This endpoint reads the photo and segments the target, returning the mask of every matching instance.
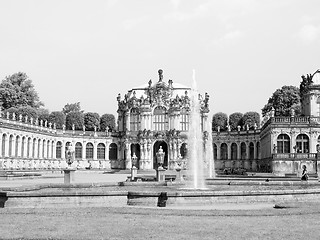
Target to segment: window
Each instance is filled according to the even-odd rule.
[[[27,143],[27,158],[30,158],[31,157],[30,154],[31,138],[29,136]]]
[[[78,159],[82,159],[82,144],[79,142],[77,142],[75,146],[75,158]]]
[[[117,160],[117,145],[115,143],[111,143],[109,147],[109,159],[112,160]]]
[[[317,116],[320,116],[320,97],[319,96],[316,102],[317,104]]]
[[[222,143],[220,149],[221,149],[220,158],[222,160],[227,160],[228,158],[228,148],[226,143]]]
[[[86,148],[86,159],[93,159],[93,152],[94,148],[92,143],[87,143]]]
[[[22,137],[21,153],[21,157],[24,157],[25,149],[25,137]]]
[[[309,137],[305,134],[301,134],[297,136],[296,143],[296,148],[298,153],[309,153]]]
[[[20,138],[19,136],[16,136],[15,147],[15,155],[13,156],[17,157],[18,155],[18,150]]]
[[[233,160],[237,160],[237,144],[236,143],[232,143],[231,146],[231,159]]]
[[[59,140],[56,145],[56,158],[62,158],[62,144]]]
[[[243,142],[242,142],[240,147],[241,151],[241,160],[245,160],[246,158],[246,144]]]
[[[12,147],[13,143],[13,135],[10,135],[9,140],[9,154],[10,158],[12,155],[12,151],[13,145]]]
[[[5,145],[7,136],[5,135],[7,134],[3,134],[2,137],[2,156],[5,156],[5,148],[6,146]]]
[[[154,126],[154,130],[157,131],[163,131],[167,129],[168,119],[165,107],[159,106],[154,109],[154,117],[153,115],[154,120],[153,122]]]
[[[105,159],[105,145],[103,143],[99,143],[97,147],[97,158],[100,159]]]
[[[136,108],[132,108],[130,112],[130,131],[139,131],[140,129],[140,114],[138,109]]]
[[[254,144],[251,142],[250,141],[249,148],[249,159],[252,160],[254,159]]]
[[[180,114],[181,120],[180,124],[181,122],[181,131],[188,131],[189,129],[189,116],[188,112],[186,108],[182,108]]]
[[[290,153],[290,139],[288,135],[286,134],[280,134],[277,139],[277,153]]]

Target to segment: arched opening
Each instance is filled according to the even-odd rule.
[[[236,143],[232,143],[231,146],[231,159],[233,160],[237,160],[237,144]]]
[[[183,159],[187,158],[187,144],[185,143],[183,143],[180,148],[180,154],[182,158]]]
[[[243,142],[242,142],[240,147],[241,151],[241,160],[245,160],[246,158],[246,144]]]
[[[105,144],[101,143],[100,142],[97,146],[97,159],[104,160],[105,160]]]
[[[131,144],[130,148],[131,150],[131,156],[132,162],[132,166],[136,166],[134,167],[139,168],[140,152],[140,145],[138,144]],[[136,158],[134,161],[133,157],[135,153]]]
[[[34,137],[32,147],[32,158],[35,158],[36,156],[36,140]]]
[[[41,145],[41,141],[42,140],[38,139],[38,147],[36,155],[36,158],[40,158],[41,156],[40,149]]]
[[[117,160],[118,158],[118,149],[116,144],[115,143],[111,143],[109,147],[109,160]]]
[[[31,158],[30,152],[31,142],[31,138],[29,137],[27,141],[27,158]]]
[[[254,159],[254,145],[251,141],[249,144],[249,159],[252,160]]]
[[[58,141],[56,144],[56,157],[57,159],[61,159],[62,157],[62,145],[61,141]]]
[[[228,158],[228,147],[226,143],[222,143],[220,147],[220,159],[223,160],[227,160]]]
[[[296,139],[296,148],[298,153],[309,153],[309,137],[305,134],[299,134]]]
[[[290,137],[286,134],[280,134],[277,138],[277,153],[290,153]]]
[[[93,144],[89,142],[89,143],[86,144],[86,159],[93,159],[93,152],[94,148]]]
[[[24,157],[25,155],[25,145],[26,137],[24,136],[22,137],[21,152],[21,157]]]
[[[75,146],[75,159],[82,159],[82,144],[79,142],[77,142]]]
[[[13,135],[10,135],[9,140],[9,157],[12,157],[13,155]]]
[[[156,141],[154,144],[153,149],[153,153],[154,157],[153,164],[154,169],[157,169],[160,164],[160,162],[158,162],[156,154],[157,154],[160,148],[161,147],[164,153],[164,157],[163,168],[167,169],[168,167],[168,146],[166,142],[162,141]]]
[[[6,143],[7,136],[8,135],[4,134],[2,136],[2,154],[3,158],[5,155],[6,147],[5,143]]]
[[[43,141],[42,145],[43,143],[42,151],[42,158],[46,158],[45,153],[46,148],[47,148],[46,144],[46,140],[43,140]]]
[[[51,154],[50,153],[50,142],[51,141],[47,140],[47,157],[46,155],[47,159],[49,159]]]
[[[14,156],[17,157],[18,157],[18,150],[19,146],[20,136],[16,136],[15,147],[15,152]]]

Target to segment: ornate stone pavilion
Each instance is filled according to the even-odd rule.
[[[157,159],[156,154],[161,147],[165,153],[164,160],[164,168],[173,169],[177,166],[177,162],[184,162],[187,151],[187,136],[189,125],[190,99],[190,88],[174,82],[168,79],[168,83],[163,81],[163,70],[158,70],[159,79],[155,84],[150,80],[148,84],[129,90],[122,100],[120,94],[118,97],[118,125],[120,137],[119,144],[120,152],[120,159],[123,159],[120,166],[127,169],[134,165],[140,169],[153,169],[159,166]],[[206,93],[204,97],[199,94],[199,100],[201,104],[200,112],[202,121],[202,131],[208,133],[209,130],[208,119],[209,107],[208,105],[209,97]]]

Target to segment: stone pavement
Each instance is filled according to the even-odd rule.
[[[35,185],[41,184],[58,183],[64,183],[64,176],[63,172],[58,171],[52,172],[39,172],[43,175],[39,177],[31,177],[27,178],[23,177],[15,177],[8,180],[0,179],[0,190],[2,186],[3,187],[15,187]],[[120,182],[125,181],[130,174],[124,173],[107,173],[103,171],[85,171],[77,170],[75,173],[74,183],[103,183],[112,182],[116,183]]]

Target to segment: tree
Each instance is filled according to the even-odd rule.
[[[48,109],[40,108],[37,111],[37,113],[39,121],[42,120],[43,120],[43,122],[47,121],[49,124],[50,120],[50,114]]]
[[[263,117],[274,108],[277,116],[290,116],[290,109],[293,107],[297,108],[296,104],[297,105],[300,105],[300,92],[298,88],[294,86],[284,86],[280,89],[277,89],[272,95],[269,99],[267,104],[263,107],[262,111],[262,115]]]
[[[16,113],[19,117],[20,113],[23,117],[28,116],[28,119],[33,118],[34,121],[37,117],[38,119],[38,113],[37,109],[34,108],[30,106],[22,106],[20,107],[19,107]]]
[[[66,116],[66,129],[68,130],[72,130],[72,127],[74,123],[75,129],[76,130],[81,130],[83,129],[84,121],[84,116],[82,112],[71,111],[73,112],[69,112]]]
[[[107,126],[108,128],[113,130],[114,128],[115,130],[115,116],[112,114],[103,114],[100,119],[100,130],[102,131],[106,131]]]
[[[242,118],[243,125],[246,126],[248,125],[249,127],[249,129],[253,129],[255,125],[258,127],[260,127],[260,114],[256,112],[248,112],[244,114]]]
[[[21,72],[19,72],[7,77],[0,83],[0,100],[4,109],[8,109],[14,107],[29,106],[38,109],[39,107],[44,105],[40,100],[32,82],[26,74]]]
[[[228,118],[227,114],[220,112],[215,114],[214,114],[212,118],[212,130],[217,130],[219,125],[220,129],[221,130],[225,130],[227,126],[227,122]]]
[[[51,112],[49,116],[49,122],[55,123],[56,124],[56,128],[58,129],[62,129],[62,126],[66,124],[66,115],[61,111],[53,111],[55,112]]]
[[[71,112],[79,112],[83,113],[83,110],[81,110],[80,102],[76,102],[78,103],[66,104],[62,110],[66,115]]]
[[[231,130],[237,130],[238,128],[238,126],[242,126],[243,124],[242,120],[243,114],[239,112],[234,112],[236,113],[232,113],[229,117],[229,123]]]
[[[94,127],[97,127],[95,128],[100,129],[100,117],[98,113],[90,112],[88,112],[84,114],[84,124],[87,130],[91,131],[94,130]]]
[[[13,115],[14,112],[17,120],[17,115],[18,109],[14,107],[12,107],[10,108],[5,110],[3,114],[5,115],[3,115],[6,119],[7,113],[8,111],[9,113],[9,118],[12,119]]]

